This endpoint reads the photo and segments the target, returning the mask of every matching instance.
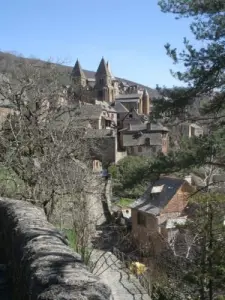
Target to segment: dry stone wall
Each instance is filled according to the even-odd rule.
[[[106,285],[96,276],[90,273],[86,266],[82,262],[80,256],[68,247],[66,239],[54,226],[47,222],[44,212],[40,209],[26,202],[22,201],[0,198],[0,228],[1,246],[1,255],[5,254],[5,258],[9,264],[12,281],[13,299],[20,300],[74,300],[85,299],[106,300],[111,298],[111,293],[110,288]]]

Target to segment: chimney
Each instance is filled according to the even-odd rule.
[[[150,131],[151,129],[151,123],[149,121],[147,124],[147,131]]]

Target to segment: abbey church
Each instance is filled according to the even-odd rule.
[[[142,85],[138,85],[132,82],[118,78],[113,75],[108,62],[102,58],[96,72],[92,72],[83,70],[78,60],[76,62],[71,74],[71,84],[70,88],[73,96],[72,99],[79,100],[80,105],[84,118],[89,124],[88,134],[91,132],[90,136],[94,137],[94,129],[96,135],[104,136],[105,146],[104,144],[104,151],[108,157],[98,158],[100,162],[110,158],[110,162],[116,162],[127,155],[141,155],[150,156],[160,152],[167,153],[168,143],[168,129],[159,124],[150,124],[149,117],[152,109],[151,100],[155,95],[156,91]]]
[[[114,77],[110,69],[109,61],[107,64],[105,60],[106,59],[102,58],[96,72],[93,77],[88,77],[83,70],[78,60],[76,62],[71,74],[72,84],[75,93],[80,94],[80,98],[85,102],[89,102],[94,104],[96,100],[111,103],[115,102],[120,103],[127,108],[127,110],[135,109],[140,114],[149,115],[150,111],[150,99],[149,94],[146,88],[141,88],[136,85],[138,84],[129,84],[119,79]]]

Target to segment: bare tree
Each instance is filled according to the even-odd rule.
[[[90,168],[81,167],[82,163],[91,164],[90,150],[90,138],[88,144],[85,135],[85,128],[82,120],[79,116],[79,99],[72,98],[66,87],[61,84],[62,77],[66,75],[54,64],[47,62],[41,65],[33,64],[23,59],[20,64],[8,67],[11,72],[7,79],[4,75],[0,84],[1,106],[9,107],[9,113],[6,119],[2,121],[2,128],[0,134],[0,142],[1,152],[0,157],[1,165],[9,172],[15,183],[16,188],[12,196],[25,200],[42,207],[49,220],[57,203],[63,199],[73,199],[77,206],[79,201],[79,210],[85,201],[81,200],[86,198],[85,194],[92,193],[86,189],[95,181]],[[102,185],[102,182],[98,181],[97,185]],[[91,142],[95,143],[93,138]]]

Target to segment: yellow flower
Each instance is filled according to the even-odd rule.
[[[141,263],[137,262],[132,262],[130,266],[130,271],[134,274],[139,275],[143,274],[146,270],[147,269],[145,265]]]

